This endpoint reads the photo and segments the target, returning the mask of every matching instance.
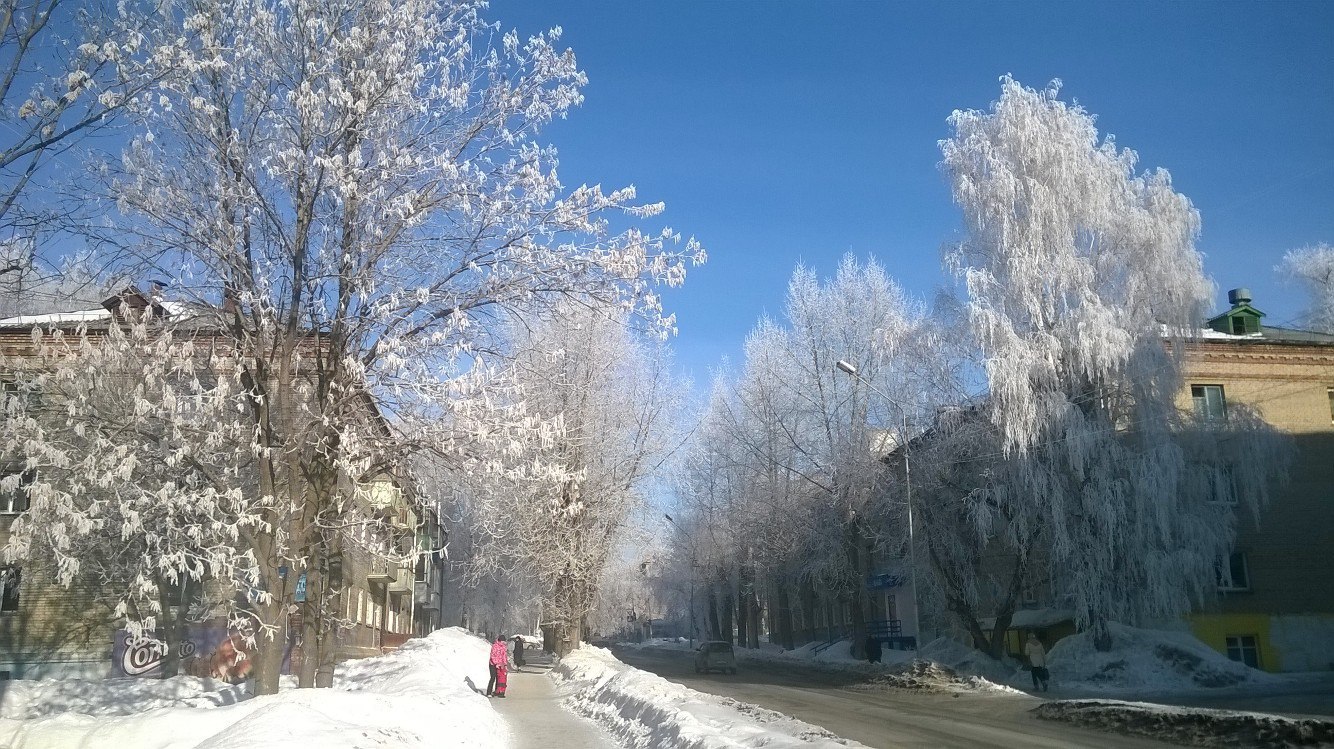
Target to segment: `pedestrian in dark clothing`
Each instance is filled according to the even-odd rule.
[[[507,678],[506,672],[508,660],[508,653],[505,641],[502,635],[497,635],[491,648],[488,665],[490,677],[485,696],[492,696],[505,697]]]
[[[866,644],[866,654],[869,663],[880,663],[882,656],[882,646],[878,639],[872,636],[868,636]]]
[[[525,663],[524,656],[524,644],[522,638],[517,635],[513,638],[514,647],[512,652],[514,663],[516,669],[524,667]]]

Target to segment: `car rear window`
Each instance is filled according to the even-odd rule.
[[[726,643],[713,643],[708,646],[709,652],[720,653],[731,652],[732,646]]]

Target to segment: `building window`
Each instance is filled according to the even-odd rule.
[[[28,412],[39,410],[42,405],[41,391],[31,382],[21,383],[11,377],[0,379],[0,412],[7,412],[10,407],[9,399],[13,398],[21,412]]]
[[[26,511],[29,507],[29,501],[28,488],[35,478],[35,473],[31,471],[8,470],[0,472],[0,514],[17,514]]]
[[[1259,668],[1259,659],[1257,639],[1256,635],[1229,635],[1225,638],[1228,659],[1242,663],[1253,668]]]
[[[899,618],[897,613],[896,594],[887,594],[885,600],[885,611],[887,620],[895,620]]]
[[[1221,421],[1226,419],[1226,408],[1223,385],[1191,385],[1191,393],[1196,416],[1207,421]]]
[[[18,612],[21,575],[21,569],[12,565],[4,568],[0,568],[0,612]]]
[[[1328,388],[1327,393],[1329,402],[1330,414],[1331,423],[1334,423],[1334,388]]]
[[[1220,467],[1217,472],[1210,476],[1210,488],[1209,501],[1214,504],[1233,505],[1238,504],[1238,495],[1233,471],[1231,465],[1225,465]]]
[[[1242,591],[1250,589],[1248,564],[1246,554],[1242,552],[1237,552],[1229,555],[1226,560],[1220,559],[1218,567],[1218,586],[1221,591]]]

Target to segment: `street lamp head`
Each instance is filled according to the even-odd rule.
[[[845,360],[837,360],[835,368],[855,377],[858,373],[855,366]]]

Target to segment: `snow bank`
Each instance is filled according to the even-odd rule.
[[[1295,719],[1265,714],[1197,708],[1169,707],[1154,704],[1105,700],[1064,700],[1044,703],[1032,711],[1038,717],[1099,729],[1146,736],[1176,744],[1196,746],[1326,746],[1334,744],[1334,721],[1314,719]]]
[[[1048,654],[1048,665],[1054,683],[1063,686],[1083,686],[1105,693],[1129,691],[1175,691],[1227,687],[1244,683],[1252,685],[1282,683],[1283,679],[1228,659],[1186,632],[1147,630],[1111,623],[1112,647],[1107,653],[1095,650],[1090,632],[1082,633],[1060,639]]]
[[[248,698],[238,687],[191,677],[156,680],[113,679],[95,682],[10,682],[0,706],[0,745],[17,749],[39,749],[78,746],[82,749],[231,749],[302,746],[316,746],[331,749],[374,746],[435,747],[447,736],[449,746],[488,749],[507,745],[509,736],[502,720],[475,686],[486,682],[488,643],[454,627],[405,644],[398,652],[340,665],[333,689],[285,689],[276,695]]]
[[[564,704],[573,710],[594,720],[626,746],[671,749],[733,749],[749,747],[776,749],[823,747],[863,747],[858,743],[837,737],[823,729],[782,714],[726,698],[705,694],[623,664],[604,649],[587,645],[563,659],[551,673],[556,680],[574,688]]]

